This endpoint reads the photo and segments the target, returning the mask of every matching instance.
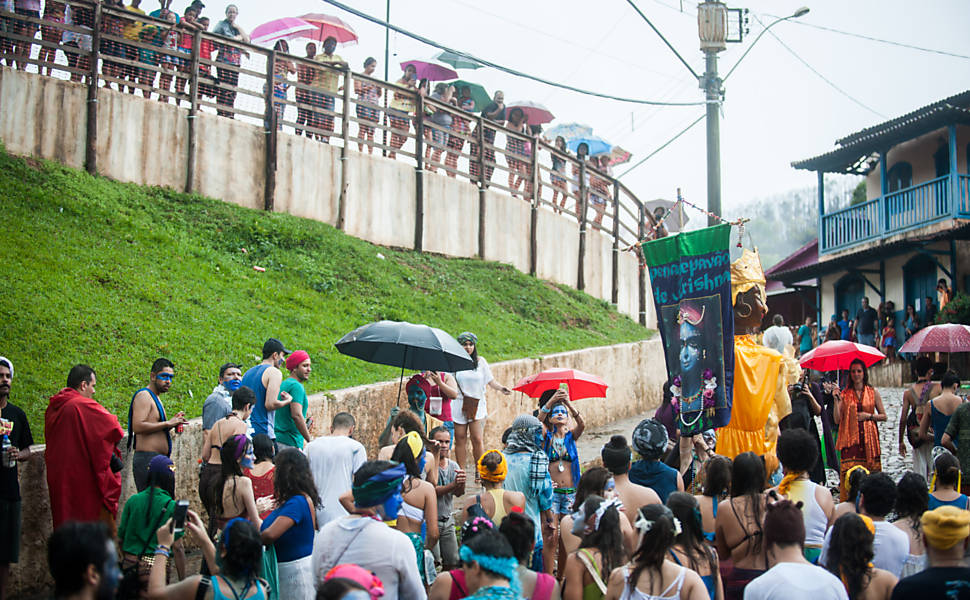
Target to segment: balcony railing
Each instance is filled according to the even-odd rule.
[[[970,218],[970,174],[957,174],[952,177],[948,175],[936,178],[874,199],[867,202],[822,215],[820,225],[820,253],[837,251],[868,241],[882,238],[929,225],[942,220],[956,218]]]

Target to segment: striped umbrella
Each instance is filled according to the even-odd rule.
[[[309,13],[298,17],[314,25],[315,31],[310,34],[312,35],[302,36],[322,43],[328,37],[332,37],[336,38],[337,42],[343,44],[356,43],[358,40],[358,36],[351,26],[335,16],[319,13]]]
[[[280,40],[288,40],[300,37],[306,37],[307,32],[311,32],[316,29],[314,25],[300,18],[288,17],[284,17],[261,24],[254,28],[251,34],[251,42],[258,45],[269,46]]]

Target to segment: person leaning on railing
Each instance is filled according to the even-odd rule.
[[[409,90],[416,90],[417,85],[416,68],[412,65],[408,65],[405,69],[403,76],[395,83],[406,91],[395,91],[392,98],[387,114],[392,130],[390,144],[393,149],[400,149],[406,141],[410,126],[409,116],[415,109],[414,94]],[[395,158],[396,152],[388,152],[388,158]]]
[[[374,150],[374,137],[375,127],[371,125],[366,125],[361,121],[366,121],[375,123],[379,121],[380,111],[372,105],[376,106],[379,102],[383,91],[378,85],[363,79],[355,78],[354,83],[355,91],[358,100],[356,108],[357,117],[361,120],[358,124],[359,131],[358,136],[360,140],[366,140],[372,142],[368,146],[368,152],[372,154]],[[364,75],[371,77],[376,69],[377,61],[372,56],[364,60]],[[363,152],[364,141],[358,141],[358,150]]]
[[[322,108],[329,112],[321,114],[322,129],[329,132],[334,132],[334,117],[332,113],[335,108],[335,101],[336,95],[340,89],[340,74],[337,69],[346,69],[348,65],[339,55],[333,54],[337,44],[336,37],[330,36],[323,41],[323,53],[316,56],[315,60],[326,65],[331,68],[325,68],[319,71],[316,76],[316,82],[321,91]],[[329,143],[329,136],[323,135],[322,141]]]
[[[217,73],[219,82],[217,103],[230,109],[217,110],[218,115],[234,118],[233,106],[235,101],[236,93],[234,88],[238,85],[239,79],[238,69],[241,64],[241,56],[244,52],[249,57],[248,52],[232,45],[224,44],[218,46],[218,52],[217,61],[235,68],[218,68]],[[249,36],[242,28],[235,23],[239,11],[235,4],[228,4],[225,12],[226,18],[218,23],[214,29],[213,33],[238,42],[249,43]]]
[[[453,121],[452,114],[446,110],[436,106],[430,120],[436,127],[428,126],[432,143],[427,145],[425,152],[425,161],[431,160],[426,169],[432,172],[436,171],[435,164],[440,163],[441,156],[449,139],[447,130],[451,128]],[[430,98],[446,104],[453,104],[455,89],[453,85],[438,82]]]

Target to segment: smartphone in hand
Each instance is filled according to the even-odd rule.
[[[189,506],[189,501],[185,500],[178,500],[176,504],[173,516],[173,533],[180,533],[184,531],[185,524],[187,513]]]

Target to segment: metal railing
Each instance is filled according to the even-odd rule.
[[[417,210],[415,248],[422,247],[423,179],[429,172],[466,181],[479,188],[480,210],[484,211],[487,190],[506,192],[530,204],[532,214],[530,272],[535,275],[537,211],[548,210],[576,219],[580,241],[577,289],[585,288],[583,266],[587,231],[591,229],[613,238],[613,303],[618,303],[618,252],[645,237],[655,221],[634,194],[612,176],[540,139],[425,95],[408,86],[390,83],[311,59],[243,43],[194,28],[188,21],[177,24],[109,6],[95,0],[47,1],[43,18],[0,11],[0,60],[10,67],[85,84],[88,91],[86,169],[97,174],[97,97],[102,86],[188,109],[188,155],[185,191],[193,191],[198,138],[194,118],[201,111],[263,127],[266,137],[264,208],[271,211],[274,205],[277,137],[280,133],[307,137],[339,147],[342,159],[350,149],[415,165]],[[344,189],[341,193],[337,226],[344,228]],[[643,273],[640,269],[641,323],[645,317]],[[479,255],[483,255],[484,233],[479,231]]]

